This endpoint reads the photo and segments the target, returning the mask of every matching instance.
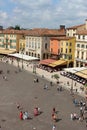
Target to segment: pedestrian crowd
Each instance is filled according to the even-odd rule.
[[[86,128],[87,126],[87,102],[82,100],[82,98],[80,101],[75,98],[73,98],[73,103],[75,106],[76,107],[80,108],[79,109],[79,113],[78,115],[75,111],[75,113],[71,113],[70,116],[71,120],[75,120],[84,121],[86,122]]]

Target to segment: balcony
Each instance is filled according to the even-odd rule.
[[[87,63],[87,60],[85,59],[75,58],[76,61]]]

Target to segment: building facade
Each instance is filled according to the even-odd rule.
[[[26,50],[25,48],[26,55],[37,57],[41,59],[45,59],[48,58],[49,50],[50,46],[49,48],[49,37],[35,36],[26,36]]]
[[[75,53],[75,57],[74,66],[76,67],[80,67],[87,66],[87,30],[85,30],[77,32],[76,37],[76,42]]]
[[[0,54],[7,54],[17,52],[19,52],[19,42],[20,38],[24,37],[23,36],[23,33],[22,32],[17,30],[12,30],[7,29],[0,31]]]
[[[75,52],[75,47],[76,41],[75,37],[65,37],[61,39],[60,42],[60,56],[61,54],[60,59],[66,60],[67,62],[67,67],[73,67],[74,63],[74,59],[75,55],[74,56]]]
[[[25,49],[26,55],[34,56],[40,59],[40,60],[44,59],[48,59],[50,56],[50,38],[55,36],[55,37],[64,35],[65,37],[65,31],[63,30],[64,31],[59,30],[45,29],[34,29],[30,31],[29,34],[26,35],[26,45]]]
[[[51,58],[58,59],[60,59],[60,39],[59,39],[55,37],[53,38],[51,38],[50,41],[50,54]]]

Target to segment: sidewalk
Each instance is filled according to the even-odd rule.
[[[70,91],[72,84],[73,82],[73,89],[75,92],[77,88],[77,94],[81,95],[81,96],[85,97],[85,92],[80,89],[80,87],[83,85],[79,83],[73,80],[72,82],[72,79],[70,79],[61,75],[60,76],[60,71],[51,73],[46,71],[39,68],[36,68],[36,75],[38,75],[42,77],[42,76],[48,80],[51,81],[56,84],[57,80],[56,82],[56,79],[52,78],[52,75],[57,74],[58,74],[60,78],[59,79],[59,80],[61,84],[64,88],[69,90]],[[28,64],[28,66],[26,62],[23,62],[23,69],[24,69],[32,73],[33,73],[33,64]],[[18,64],[16,60],[14,60],[13,64],[9,59],[9,62],[8,63],[13,65],[17,67],[18,67]],[[19,66],[22,70],[22,62],[21,63],[20,61]],[[67,85],[67,80],[69,83],[69,85]],[[76,86],[75,87],[75,82],[76,82]]]

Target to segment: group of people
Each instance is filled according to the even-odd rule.
[[[19,116],[20,120],[32,119],[32,118],[28,112],[26,111],[22,112],[24,111],[20,111],[20,112]],[[40,115],[41,111],[40,113],[40,108],[36,107],[35,107],[33,112],[34,116],[36,116]],[[19,105],[18,108],[19,110]]]
[[[77,120],[78,119],[78,115],[75,113],[71,113],[70,117],[71,115],[71,120]]]
[[[55,106],[52,111],[52,120],[55,122],[57,122],[58,119],[56,109],[55,111]]]
[[[24,120],[29,119],[29,116],[27,111],[24,112],[20,111],[20,116],[19,114],[20,120]]]
[[[78,105],[79,111],[79,115],[78,117],[76,113],[72,114],[72,112],[70,116],[71,116],[71,120],[76,120],[77,118],[80,122],[81,121],[85,120],[86,122],[86,128],[87,126],[87,106],[86,102],[81,99],[79,102],[76,98],[73,98],[73,102],[77,108]]]

